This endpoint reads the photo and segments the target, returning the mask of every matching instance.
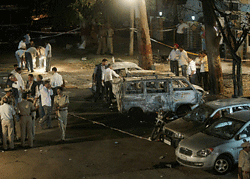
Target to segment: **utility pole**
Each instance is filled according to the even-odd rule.
[[[132,56],[133,56],[134,42],[134,20],[135,12],[134,14],[135,10],[134,5],[131,6],[130,15],[130,22],[131,26],[130,24],[131,29],[130,30],[130,40],[129,55]]]
[[[148,21],[147,16],[146,5],[145,0],[139,0],[137,1],[136,10],[136,16],[137,34],[138,47],[139,57],[139,64],[144,70],[152,69],[153,59],[151,43],[149,32]]]

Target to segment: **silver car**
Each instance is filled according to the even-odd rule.
[[[203,131],[181,141],[175,151],[176,156],[178,162],[182,165],[195,168],[199,168],[208,170],[213,169],[220,174],[224,174],[228,172],[232,167],[232,166],[238,162],[239,152],[242,148],[240,147],[243,142],[250,139],[250,111],[240,111],[228,116],[222,117],[222,118]]]
[[[206,102],[206,103],[199,106],[185,116],[183,117],[168,123],[164,126],[164,142],[175,147],[177,147],[178,143],[185,138],[186,138],[195,134],[203,130],[214,122],[218,120],[220,117],[225,115],[226,114],[231,114],[238,111],[243,110],[249,110],[250,108],[250,99],[242,97],[243,98],[235,98],[219,99],[214,101]]]

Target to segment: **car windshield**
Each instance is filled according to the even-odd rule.
[[[200,123],[204,123],[211,115],[214,111],[215,110],[206,105],[200,105],[200,106],[196,108],[192,111],[187,114],[184,118],[184,120],[197,122]]]
[[[204,133],[208,134],[209,135],[224,139],[230,139],[234,137],[234,136],[241,128],[245,123],[245,122],[237,120],[230,118],[222,117],[221,119],[214,123],[209,127],[205,130],[204,129]]]

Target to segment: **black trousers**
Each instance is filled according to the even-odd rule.
[[[187,79],[187,65],[181,65],[182,72],[182,76],[186,77]]]
[[[191,84],[197,84],[197,75],[195,74],[191,75],[193,76],[189,75],[189,80]]]
[[[203,86],[204,90],[207,91],[209,90],[209,73],[207,72],[201,72],[201,79]]]
[[[112,81],[106,81],[105,84],[106,95],[106,99],[109,105],[112,103],[112,99],[114,98],[112,90]]]
[[[28,71],[34,72],[32,71],[34,71],[33,66],[33,62],[31,54],[29,52],[25,52],[25,57],[27,65]]]
[[[103,99],[104,95],[105,89],[102,84],[102,82],[103,81],[99,80],[96,82],[96,86],[95,101],[97,101],[99,99]]]
[[[197,81],[197,85],[201,85],[201,79],[200,68],[196,68]]]
[[[177,76],[179,76],[179,68],[178,61],[176,60],[171,60],[170,62],[170,66],[171,72],[172,72]]]

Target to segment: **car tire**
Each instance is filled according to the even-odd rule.
[[[176,113],[178,117],[182,117],[186,115],[187,113],[191,111],[191,108],[189,106],[185,105],[181,106],[178,108]]]
[[[222,155],[220,156],[216,159],[216,160],[214,164],[214,171],[218,174],[223,175],[227,173],[231,170],[232,166],[232,161],[228,156]]]
[[[141,108],[131,108],[129,111],[128,116],[133,119],[138,119],[139,120],[143,119],[144,115],[144,114]]]

